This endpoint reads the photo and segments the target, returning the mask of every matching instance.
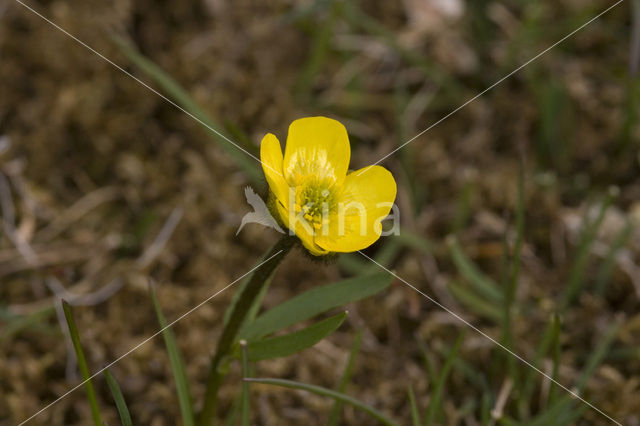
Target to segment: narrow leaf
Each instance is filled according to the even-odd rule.
[[[95,426],[103,426],[95,392],[92,382],[90,378],[91,376],[81,344],[77,327],[73,315],[71,306],[66,301],[62,300],[61,302],[68,327],[69,334],[73,344],[82,378],[83,378],[85,389],[91,410],[93,421]]]
[[[501,324],[503,317],[499,307],[483,298],[480,296],[467,286],[454,282],[450,282],[448,288],[456,299],[472,310],[477,314]]]
[[[346,391],[346,387],[350,380],[354,366],[356,357],[359,352],[362,339],[362,331],[357,333],[357,334],[352,345],[347,363],[338,388],[337,390],[343,393]],[[341,402],[336,400],[329,417],[328,426],[333,426],[337,425],[342,404]]]
[[[254,184],[258,184],[262,178],[262,174],[258,167],[259,163],[253,159],[234,144],[217,129],[217,125],[205,111],[182,86],[181,86],[167,73],[156,64],[136,50],[134,46],[122,39],[117,37],[112,37],[113,41],[117,44],[123,54],[141,70],[152,79],[167,93],[169,97],[200,122],[209,132],[226,152],[230,155],[240,168],[244,171]]]
[[[461,333],[450,352],[448,354],[437,381],[435,385],[434,391],[426,413],[426,419],[425,424],[430,425],[434,424],[434,421],[441,408],[441,405],[444,388],[450,371],[457,356],[460,347],[463,340],[464,334]]]
[[[559,372],[560,364],[561,347],[560,336],[561,329],[560,320],[558,315],[554,315],[553,320],[553,334],[552,339],[553,357],[552,378],[557,381]],[[549,390],[548,401],[549,405],[553,405],[557,399],[556,397],[559,391],[558,387],[552,384]]]
[[[373,295],[387,288],[392,281],[392,277],[386,273],[378,273],[372,275],[356,277],[331,284],[315,288],[296,296],[258,316],[255,321],[244,327],[239,334],[240,338],[250,341],[254,341],[269,334],[310,318],[344,304],[357,301]]]
[[[294,389],[306,391],[323,396],[327,396],[353,406],[361,410],[380,422],[381,424],[389,426],[400,426],[396,422],[390,419],[372,407],[348,395],[318,386],[288,380],[280,379],[248,378],[244,380],[256,383],[279,386]]]
[[[132,421],[126,402],[119,386],[116,380],[107,368],[103,373],[112,394],[118,412],[123,426],[132,426]]]
[[[248,353],[249,361],[253,362],[267,359],[271,359],[283,357],[293,354],[312,346],[332,333],[340,326],[346,317],[347,313],[345,312],[329,318],[328,318],[301,330],[286,335],[274,337],[249,343],[248,346]]]
[[[608,253],[598,271],[596,281],[595,290],[597,295],[601,297],[604,295],[606,288],[610,281],[614,268],[616,264],[617,256],[622,249],[627,243],[633,234],[634,227],[632,222],[627,222],[624,228],[616,235]]]
[[[249,382],[243,380],[241,396],[242,400],[242,426],[249,426],[250,422],[250,405]],[[242,375],[243,379],[249,377],[249,363],[247,347],[247,343],[244,339],[239,342],[241,347],[242,371]]]
[[[605,197],[598,211],[596,218],[589,223],[585,217],[585,224],[581,234],[575,258],[570,271],[568,281],[564,289],[559,305],[560,312],[564,312],[573,302],[582,289],[589,266],[588,262],[592,247],[597,237],[599,229],[604,220],[606,213],[617,196],[617,190],[611,189]]]
[[[605,358],[608,353],[611,346],[617,335],[619,324],[616,322],[609,327],[603,337],[599,341],[597,346],[588,359],[582,373],[577,382],[577,388],[580,393],[583,390],[588,381],[592,376],[597,368]]]
[[[419,409],[416,401],[414,392],[412,387],[408,384],[408,390],[407,390],[410,403],[411,410],[412,426],[421,426],[422,422],[420,418]]]
[[[483,273],[466,255],[462,249],[456,237],[452,236],[446,240],[452,260],[457,268],[459,273],[476,289],[478,293],[482,295],[490,301],[499,304],[503,303],[503,295],[498,286],[494,281]]]
[[[183,421],[185,426],[193,426],[195,423],[191,394],[189,389],[188,382],[184,365],[180,351],[176,342],[175,337],[171,329],[167,327],[167,322],[159,305],[153,286],[150,283],[149,290],[155,312],[162,330],[163,337],[169,358],[178,396],[179,404]]]

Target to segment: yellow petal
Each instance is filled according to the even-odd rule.
[[[279,201],[285,204],[287,203],[288,195],[288,186],[283,174],[283,156],[280,144],[276,136],[270,133],[261,140],[260,153],[262,167],[270,189]]]
[[[283,165],[285,178],[289,185],[294,187],[306,176],[312,175],[319,179],[335,184],[341,184],[344,180],[347,172],[350,159],[350,146],[346,129],[340,122],[324,117],[309,117],[296,120],[290,125],[286,145]]]
[[[395,181],[390,172],[383,167],[374,165],[353,172],[347,175],[339,195],[338,209],[330,214],[327,229],[316,232],[315,243],[323,249],[332,252],[350,252],[363,249],[374,243],[380,236],[382,230],[380,224],[381,220],[387,216],[395,199],[397,190]]]
[[[292,222],[292,216],[297,217],[298,213],[287,208],[281,202],[277,202],[277,210],[281,220],[289,230],[292,230],[296,236],[300,239],[304,247],[314,256],[319,256],[328,254],[328,252],[315,244],[314,239],[314,231],[311,225],[304,225],[304,222],[298,221]],[[295,226],[295,230],[291,228]]]

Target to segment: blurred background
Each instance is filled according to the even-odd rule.
[[[628,0],[383,161],[398,181],[401,235],[378,240],[366,253],[519,354],[623,424],[640,425],[640,241],[639,116],[640,1]],[[147,278],[155,280],[159,299],[169,322],[249,270],[278,237],[272,230],[249,224],[236,236],[241,217],[248,212],[243,187],[267,190],[258,163],[13,0],[0,2],[0,210],[0,425],[17,424],[77,384],[80,378],[54,301],[61,297],[71,300],[89,365],[95,372],[159,329],[147,291]],[[318,114],[339,119],[348,129],[352,146],[352,170],[375,162],[613,4],[603,0],[538,1],[506,0],[286,1],[96,1],[28,1],[29,5],[253,154],[265,132],[274,132],[283,143],[291,120]],[[607,419],[559,388],[397,280],[388,291],[348,307],[348,320],[336,334],[296,356],[258,364],[258,376],[287,378],[336,389],[358,332],[363,341],[346,392],[376,407],[402,424],[410,424],[410,386],[420,410],[432,410],[432,424],[611,424]],[[137,424],[171,425],[181,418],[163,340],[157,337],[112,367]],[[220,331],[221,318],[234,292],[230,289],[178,323],[174,329],[186,362],[197,406],[202,400],[209,359]],[[280,268],[264,303],[269,307],[318,284],[377,270],[376,266],[357,254],[320,264],[297,251]],[[282,389],[256,386],[252,388],[254,423],[324,425],[333,404],[329,399]],[[91,416],[84,392],[79,389],[35,418],[30,424],[89,424]],[[234,365],[222,393],[221,415],[228,411],[240,388],[238,367]],[[94,380],[108,424],[120,422],[102,376]],[[339,424],[368,425],[373,420],[346,406]]]

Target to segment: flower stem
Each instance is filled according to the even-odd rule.
[[[199,421],[200,426],[210,426],[214,423],[217,406],[217,394],[225,375],[220,368],[223,361],[227,358],[235,340],[238,332],[257,297],[273,272],[296,242],[295,237],[285,235],[271,248],[264,258],[270,260],[254,271],[249,280],[242,290],[237,302],[234,306],[228,321],[220,337],[215,355],[212,357],[207,381],[203,407]]]

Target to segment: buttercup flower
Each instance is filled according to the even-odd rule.
[[[272,194],[272,209],[286,227],[296,235],[311,254],[318,256],[334,252],[351,252],[366,248],[380,237],[382,230],[381,222],[389,213],[396,196],[396,183],[390,172],[383,167],[375,165],[347,173],[350,157],[350,146],[346,129],[340,122],[324,117],[309,117],[296,120],[289,127],[284,156],[278,139],[272,134],[266,134],[261,143],[261,158],[263,170]]]

